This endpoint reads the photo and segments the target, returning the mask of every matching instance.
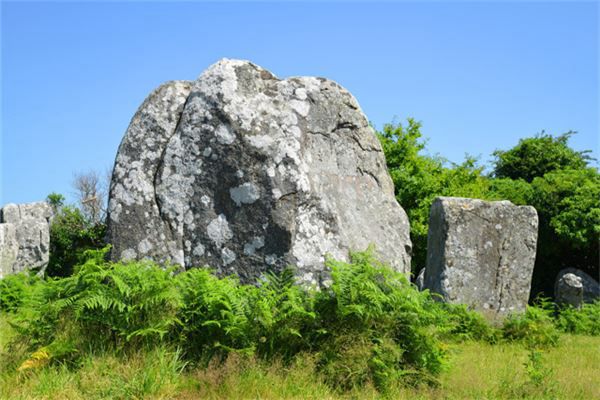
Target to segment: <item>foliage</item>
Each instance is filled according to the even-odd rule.
[[[531,293],[532,298],[541,293],[550,296],[553,292],[554,279],[561,268],[576,267],[596,277],[598,270],[597,260],[600,230],[600,175],[597,169],[589,166],[589,151],[575,151],[567,143],[575,132],[569,132],[555,137],[544,133],[530,138],[523,139],[512,149],[495,151],[491,175],[486,175],[475,159],[467,157],[463,164],[452,164],[439,157],[432,157],[425,154],[425,142],[421,139],[420,124],[409,117],[406,127],[401,124],[387,124],[378,135],[384,151],[389,171],[395,185],[396,197],[409,216],[413,246],[412,268],[414,272],[425,266],[429,211],[434,198],[440,196],[472,197],[487,200],[509,200],[518,205],[533,205],[539,213],[538,246]]]
[[[569,267],[578,268],[593,276],[598,276],[598,262],[600,227],[600,175],[594,167],[577,170],[559,170],[547,173],[542,177],[535,177],[531,183],[532,193],[529,203],[539,211],[539,230],[538,249],[532,285],[532,293],[543,292],[547,294],[553,293],[554,281],[560,270]]]
[[[2,292],[2,309],[11,319],[16,334],[10,345],[9,369],[31,374],[54,365],[79,366],[88,356],[112,354],[128,357],[153,349],[177,349],[177,359],[192,366],[210,367],[211,363],[223,363],[235,355],[266,361],[292,363],[304,354],[314,359],[316,372],[330,386],[340,390],[354,391],[366,385],[387,393],[396,385],[437,384],[439,375],[447,367],[448,344],[471,340],[484,340],[495,344],[502,338],[482,317],[463,306],[440,303],[427,291],[420,292],[405,277],[375,260],[371,251],[353,254],[349,262],[328,260],[327,265],[331,270],[331,285],[319,291],[296,285],[292,269],[267,274],[255,285],[244,285],[232,277],[217,277],[208,269],[193,269],[181,272],[173,268],[164,269],[148,262],[112,263],[105,261],[106,249],[85,252],[85,261],[71,277],[41,279],[18,275],[0,281],[8,290]],[[540,306],[528,308],[526,314],[509,317],[502,330],[503,337],[534,347],[557,345],[557,328],[564,331],[599,334],[598,304],[584,306],[581,311],[565,309],[554,315],[552,307],[542,302]]]
[[[497,342],[499,333],[480,313],[469,310],[467,306],[462,304],[443,303],[439,303],[439,307],[441,311],[437,314],[441,320],[436,324],[444,329],[444,340],[457,342],[469,340],[480,340],[492,343]]]
[[[122,352],[126,354],[157,345],[179,347],[183,359],[206,366],[213,359],[224,360],[232,354],[255,355],[265,360],[276,359],[291,361],[300,353],[313,353],[318,359],[319,370],[335,387],[350,388],[368,381],[383,391],[394,382],[434,381],[445,364],[446,354],[440,337],[457,325],[445,317],[446,310],[426,292],[419,292],[404,276],[377,262],[371,252],[353,254],[351,263],[328,260],[327,265],[332,268],[332,286],[320,291],[296,285],[292,269],[266,274],[257,286],[240,284],[234,277],[218,278],[208,269],[195,269],[175,274],[175,269],[162,269],[148,262],[112,263],[103,260],[107,249],[84,252],[85,261],[71,277],[50,278],[30,286],[15,316],[14,326],[18,334],[12,347],[25,349],[27,356],[15,361],[25,371],[58,362],[74,362],[90,352]],[[346,376],[339,371],[364,371]]]
[[[63,277],[70,276],[74,271],[74,266],[81,262],[83,253],[87,250],[102,248],[105,245],[104,240],[106,229],[105,223],[93,223],[86,219],[82,213],[78,208],[62,205],[65,198],[61,195],[53,193],[49,195],[47,200],[55,210],[55,214],[51,222],[50,229],[50,257],[48,266],[45,272],[50,276],[56,276]]]
[[[57,214],[60,209],[60,208],[64,206],[65,198],[62,194],[57,193],[53,192],[48,195],[46,200],[51,207],[54,213]]]
[[[123,349],[134,350],[146,345],[160,342],[163,336],[177,323],[176,312],[181,304],[180,295],[171,283],[171,272],[146,263],[139,263],[134,266],[126,264],[110,264],[103,261],[104,254],[108,251],[108,247],[102,250],[86,252],[87,260],[75,275],[60,279],[49,279],[42,285],[35,286],[29,301],[24,305],[15,322],[19,336],[34,352],[43,351],[49,354],[48,358],[57,359],[71,358],[88,349]]]
[[[380,390],[385,391],[393,381],[400,379],[408,383],[416,381],[429,381],[442,370],[445,364],[446,355],[435,325],[438,308],[427,292],[420,292],[408,282],[405,276],[390,269],[374,260],[371,252],[352,254],[350,263],[329,260],[327,264],[332,270],[333,283],[330,288],[319,293],[315,306],[328,334],[324,342],[321,366],[328,382],[336,386],[347,389],[371,382]]]
[[[451,196],[485,198],[488,188],[488,180],[482,173],[484,168],[479,166],[476,159],[468,156],[462,164],[452,164],[440,157],[434,157],[422,154],[425,149],[426,142],[422,140],[421,123],[409,118],[406,126],[399,124],[387,124],[378,135],[386,157],[387,166],[395,187],[396,198],[406,211],[409,218],[413,247],[412,270],[414,274],[425,265],[429,211],[433,200],[439,196]]]
[[[564,306],[560,309],[556,320],[556,324],[559,329],[564,332],[570,333],[596,336],[600,336],[600,300],[597,300],[593,303],[584,303],[580,309],[576,309],[571,306]]]
[[[591,151],[575,151],[568,146],[568,141],[576,133],[571,131],[555,137],[543,132],[531,138],[521,139],[517,145],[508,151],[497,150],[492,154],[495,158],[493,175],[500,178],[521,179],[530,182],[537,177],[542,177],[547,173],[557,170],[574,170],[585,169],[590,158],[587,154]]]
[[[35,275],[30,275],[23,272],[21,273],[8,275],[0,280],[0,311],[15,312],[28,300],[31,295],[33,286],[40,282],[40,278]]]
[[[559,332],[554,323],[552,304],[546,299],[539,298],[536,302],[536,306],[527,306],[525,313],[511,315],[504,321],[503,330],[504,337],[511,340],[520,340],[525,342],[528,347],[534,349],[557,345],[559,338]]]

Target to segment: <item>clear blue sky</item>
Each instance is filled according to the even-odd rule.
[[[571,142],[576,149],[592,149],[598,157],[599,112],[598,95],[598,2],[575,3],[473,2],[449,3],[431,2],[419,3],[169,3],[3,2],[1,22],[2,46],[2,131],[0,204],[40,200],[53,191],[69,195],[73,173],[91,169],[104,170],[112,164],[121,139],[134,112],[152,88],[169,79],[195,79],[204,69],[222,57],[248,59],[280,76],[313,75],[334,79],[354,94],[370,120],[379,128],[386,122],[411,116],[423,122],[423,134],[429,138],[429,153],[438,153],[458,163],[467,153],[487,159],[494,149],[506,149],[516,144],[518,139],[542,131],[561,133],[570,129],[580,131]]]

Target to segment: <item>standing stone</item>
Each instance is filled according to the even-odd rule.
[[[399,271],[409,272],[411,246],[406,213],[395,200],[393,186],[378,139],[353,96],[334,82],[322,78],[298,77],[282,80],[251,62],[225,59],[213,65],[194,82],[174,82],[163,85],[151,94],[136,113],[120,146],[115,165],[109,199],[108,238],[113,247],[113,260],[150,258],[163,263],[170,262],[187,267],[209,265],[224,274],[235,273],[248,283],[269,269],[280,269],[295,264],[300,281],[319,285],[324,278],[324,256],[346,259],[350,250],[362,250],[374,242],[379,256]]]
[[[7,223],[0,223],[0,279],[13,272],[13,267],[16,263],[19,247],[17,240],[15,225]]]
[[[26,270],[36,270],[43,274],[49,260],[49,223],[52,216],[52,209],[45,201],[26,204],[7,204],[0,211],[0,227],[2,239],[0,239],[0,260],[2,276]]]
[[[529,206],[516,206],[508,201],[489,202],[475,199],[440,197],[435,200],[431,208],[429,226],[426,273],[424,281],[425,287],[441,295],[448,302],[465,304],[483,313],[492,319],[499,319],[512,312],[523,312],[528,301],[536,251],[538,220],[536,210]]]
[[[425,281],[425,268],[422,268],[419,272],[415,280],[415,284],[419,290],[424,290],[425,288],[424,279]]]
[[[581,277],[578,276],[572,273],[566,273],[559,276],[555,284],[555,299],[557,303],[568,304],[576,308],[579,308],[583,302],[583,285]]]
[[[567,268],[560,271],[555,282],[555,299],[557,303],[564,303],[573,305],[575,307],[579,307],[584,302],[590,303],[600,299],[600,286],[599,282],[585,272],[575,268]]]

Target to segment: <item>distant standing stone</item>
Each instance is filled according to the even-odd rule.
[[[13,273],[30,270],[44,271],[49,261],[49,225],[52,214],[52,209],[45,201],[26,204],[7,204],[0,211],[0,277]]]
[[[425,288],[424,286],[425,272],[425,268],[422,268],[419,272],[415,280],[415,284],[419,290],[423,290]]]
[[[480,311],[491,319],[499,319],[512,312],[524,312],[529,296],[536,251],[538,220],[536,209],[529,206],[516,206],[508,201],[490,202],[476,199],[441,197],[435,200],[431,208],[428,237],[427,262],[424,286],[432,291],[440,294],[448,302],[465,304]]]
[[[560,271],[555,282],[555,299],[557,303],[564,303],[573,305],[575,307],[579,307],[584,302],[592,302],[600,298],[600,286],[599,282],[585,272],[575,268],[567,268]]]
[[[247,61],[224,59],[213,65],[194,82],[174,81],[159,87],[146,99],[133,118],[117,153],[109,197],[108,240],[113,245],[112,260],[149,258],[162,263],[172,263],[187,267],[209,265],[222,274],[237,274],[245,282],[252,282],[265,271],[295,264],[300,282],[319,284],[328,277],[323,267],[326,255],[346,260],[349,250],[363,250],[373,242],[380,258],[402,272],[409,271],[411,246],[407,215],[396,201],[381,145],[354,97],[337,83],[323,78],[303,77],[280,79],[268,71]]]
[[[16,229],[14,224],[4,223],[0,223],[0,279],[13,272],[13,267],[16,263],[19,247],[16,235]]]
[[[565,273],[557,279],[555,286],[555,299],[557,303],[568,304],[574,307],[579,308],[583,302],[583,285],[581,277],[578,276],[572,273]]]

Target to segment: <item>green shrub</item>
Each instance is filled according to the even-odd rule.
[[[193,269],[177,275],[175,279],[178,290],[182,296],[183,304],[178,313],[179,324],[176,328],[178,340],[185,352],[186,357],[193,359],[203,358],[207,362],[217,354],[225,354],[230,351],[238,351],[253,352],[255,343],[250,338],[249,334],[251,322],[248,318],[249,293],[257,289],[253,287],[240,285],[237,279],[232,277],[218,278],[206,269]]]
[[[24,273],[12,274],[0,279],[0,311],[15,312],[31,297],[33,290],[33,286],[40,283],[40,279],[36,275],[32,275],[22,272]]]
[[[253,334],[256,342],[258,354],[268,359],[276,355],[288,360],[293,356],[302,351],[309,351],[316,342],[321,334],[317,325],[317,315],[314,309],[315,295],[307,289],[295,284],[295,276],[293,268],[286,268],[280,274],[267,273],[264,280],[256,291],[252,291],[251,305],[249,318],[253,322],[252,326],[254,330]]]
[[[556,320],[556,324],[559,330],[569,333],[580,334],[595,336],[600,336],[600,300],[596,300],[595,302],[590,304],[586,303],[582,305],[581,309],[576,309],[571,306],[567,306],[560,308]]]
[[[505,320],[502,328],[505,339],[524,341],[527,346],[531,348],[554,346],[558,344],[559,336],[559,332],[554,324],[552,304],[543,299],[537,301],[537,304],[533,306],[528,306],[524,313],[511,315]]]
[[[46,270],[46,275],[54,277],[68,277],[74,273],[74,269],[77,264],[81,264],[84,260],[83,255],[86,250],[100,249],[105,246],[104,238],[106,231],[106,225],[103,223],[92,223],[86,220],[81,211],[77,208],[70,206],[60,206],[62,203],[56,203],[56,199],[51,198],[53,193],[48,200],[56,211],[50,226],[50,257],[48,266]]]
[[[181,298],[171,279],[172,271],[160,269],[149,263],[110,264],[102,261],[108,248],[96,251],[89,251],[85,254],[88,259],[72,277],[58,279],[50,279],[37,286],[31,296],[15,319],[15,324],[21,341],[25,341],[30,350],[39,354],[48,353],[46,358],[53,359],[75,357],[77,353],[92,350],[136,350],[143,346],[160,342],[165,334],[177,323],[176,313],[181,305]]]
[[[371,252],[352,254],[350,263],[328,260],[327,264],[332,270],[332,286],[318,294],[315,307],[321,320],[322,328],[327,334],[321,346],[323,350],[320,364],[328,382],[345,389],[362,385],[367,381],[372,382],[380,391],[385,391],[390,382],[401,377],[406,377],[405,383],[411,383],[415,380],[428,380],[440,372],[445,364],[446,356],[443,345],[438,338],[438,328],[434,325],[437,320],[436,314],[439,310],[427,292],[419,292],[405,277],[376,261]]]
[[[498,340],[498,333],[496,329],[492,327],[484,317],[479,313],[468,309],[467,305],[446,303],[439,303],[441,320],[438,325],[444,327],[445,334],[444,339],[451,341],[482,340],[482,341],[495,342]]]

